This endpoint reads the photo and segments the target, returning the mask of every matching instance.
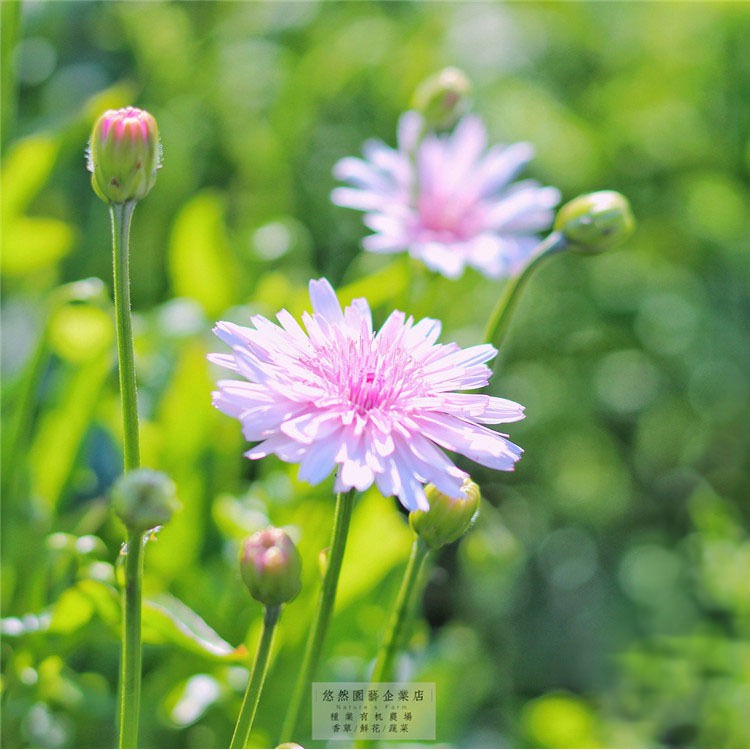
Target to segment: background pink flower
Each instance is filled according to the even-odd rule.
[[[313,314],[303,313],[304,330],[285,309],[277,315],[278,325],[261,316],[252,317],[253,328],[219,321],[214,332],[233,349],[231,354],[209,354],[209,360],[242,376],[243,380],[221,380],[213,397],[215,407],[240,420],[246,440],[259,443],[244,455],[255,460],[275,453],[283,461],[300,463],[299,477],[315,485],[337,468],[336,491],[368,489],[374,482],[385,496],[396,495],[407,509],[428,508],[422,485],[430,481],[442,492],[458,498],[466,473],[457,468],[441,448],[461,453],[486,467],[511,471],[523,451],[501,434],[483,426],[523,419],[523,407],[511,401],[486,395],[454,392],[484,387],[492,371],[484,364],[497,353],[490,344],[461,349],[457,344],[437,344],[441,323],[427,318],[417,322],[394,310],[377,333],[373,330],[371,312],[365,299],[356,299],[343,311],[328,280],[311,280],[309,287]]]
[[[487,133],[482,120],[473,114],[463,117],[450,135],[429,134],[420,140],[423,127],[422,116],[410,110],[401,116],[398,129],[398,149],[393,149],[379,141],[368,141],[363,148],[364,158],[346,157],[334,166],[334,176],[352,186],[335,188],[331,200],[338,205],[365,211],[364,222],[374,233],[363,240],[365,250],[383,253],[408,252],[448,278],[458,278],[468,264],[491,277],[513,275],[525,264],[539,241],[535,234],[550,227],[560,195],[556,188],[541,186],[533,180],[512,182],[534,154],[529,143],[487,147]]]

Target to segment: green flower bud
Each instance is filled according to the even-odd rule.
[[[161,148],[156,120],[146,111],[131,107],[118,110],[108,110],[98,119],[93,128],[87,153],[87,168],[92,174],[92,188],[104,202],[117,204],[140,200],[146,196],[155,183],[157,171],[161,165]]]
[[[429,511],[417,510],[410,512],[409,519],[412,529],[430,548],[437,549],[458,539],[468,531],[478,515],[481,495],[478,485],[467,478],[462,488],[465,497],[451,498],[440,492],[431,484],[426,485],[425,491],[430,507]]]
[[[449,67],[428,78],[417,88],[413,98],[413,108],[423,115],[428,130],[449,130],[467,110],[471,86],[470,81],[462,71],[453,67]]]
[[[620,193],[613,191],[600,191],[577,197],[563,206],[559,211],[555,220],[554,229],[562,233],[570,244],[572,249],[591,254],[599,253],[622,242],[631,235],[635,227],[635,221],[628,200]]]
[[[164,473],[145,468],[139,468],[126,473],[118,479],[112,490],[112,505],[115,512],[131,532],[142,533],[150,529],[163,525],[169,521],[173,514],[180,506],[176,494],[174,482]]]
[[[277,606],[290,601],[296,597],[301,588],[301,561],[295,545],[286,533],[280,529],[271,527],[257,532],[243,542],[240,554],[240,570],[243,580],[250,592],[251,596],[266,606]]]

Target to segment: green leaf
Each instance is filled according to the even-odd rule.
[[[61,305],[52,312],[49,324],[49,344],[57,355],[75,364],[80,364],[101,356],[105,351],[110,351],[114,343],[113,319],[108,312],[94,305],[82,304]]]
[[[113,628],[118,629],[121,615],[119,595],[116,589],[108,584],[94,579],[85,579],[77,583],[63,592],[53,607],[51,619],[49,625],[49,632],[58,633],[73,633],[88,623],[92,616],[96,615]]]
[[[346,555],[342,568],[337,597],[337,607],[343,608],[364,596],[379,583],[394,566],[404,564],[409,555],[413,534],[408,525],[400,516],[393,504],[393,499],[384,499],[378,490],[372,490],[365,493],[358,502],[354,512],[347,542]]]
[[[71,250],[75,237],[75,233],[72,227],[66,223],[57,219],[42,217],[15,217],[3,219],[2,238],[3,251],[0,260],[0,266],[2,273],[8,276],[22,276],[54,265]]]
[[[168,594],[163,594],[154,599],[144,602],[143,617],[143,626],[144,640],[154,643],[167,643],[199,655],[222,661],[243,662],[247,659],[247,651],[243,644],[235,648],[220,637],[199,615],[178,599]]]
[[[76,586],[64,591],[54,606],[49,631],[53,633],[73,633],[88,623],[95,611],[95,607],[86,595]]]
[[[95,609],[96,613],[104,622],[113,627],[119,628],[121,615],[120,595],[116,588],[106,582],[90,578],[78,582],[76,586],[81,593],[86,596]]]
[[[395,300],[405,292],[409,283],[409,275],[408,256],[397,259],[382,269],[338,289],[338,297],[343,307],[349,304],[355,298],[365,297],[372,310],[387,303],[392,307]]]
[[[230,253],[224,218],[225,207],[223,197],[213,191],[205,191],[192,199],[184,206],[175,221],[169,247],[169,264],[175,296],[189,297],[199,302],[209,316],[217,316],[235,301],[235,282],[237,271]]]
[[[51,510],[55,509],[67,484],[79,453],[80,447],[88,429],[98,404],[101,391],[111,371],[111,357],[108,352],[79,367],[69,378],[61,390],[59,399],[46,413],[31,448],[29,457],[34,491]]]
[[[159,407],[156,423],[160,433],[162,449],[157,459],[160,469],[167,472],[175,482],[182,508],[159,533],[158,543],[149,552],[151,569],[168,579],[179,574],[193,565],[203,545],[204,516],[206,512],[208,472],[202,470],[206,463],[207,453],[221,417],[211,405],[210,394],[212,386],[205,358],[205,348],[201,342],[190,341],[185,344],[176,363],[170,386]]]
[[[58,141],[47,136],[35,135],[16,142],[5,156],[2,170],[0,174],[0,191],[3,197],[2,204],[2,224],[24,212],[32,200],[43,186],[51,173],[58,155],[59,145]],[[5,247],[3,255],[8,251]]]

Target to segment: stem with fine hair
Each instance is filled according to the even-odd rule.
[[[282,730],[282,742],[292,740],[296,729],[303,697],[309,694],[310,685],[314,676],[320,657],[334,603],[356,491],[353,489],[345,493],[339,493],[337,497],[330,551],[317,607],[307,643],[294,692],[290,701]]]
[[[402,642],[404,633],[408,624],[412,601],[421,570],[430,550],[426,543],[417,535],[413,542],[410,555],[398,595],[389,622],[384,639],[378,652],[372,674],[371,683],[389,681],[392,675],[394,659]]]
[[[122,647],[120,675],[119,718],[119,748],[137,748],[141,682],[141,588],[143,561],[143,533],[129,532],[126,545],[125,560],[125,584],[123,596]]]
[[[520,293],[535,269],[544,259],[567,248],[568,243],[561,232],[553,232],[539,244],[534,253],[532,259],[516,277],[509,279],[502,294],[490,316],[484,331],[484,341],[488,342],[498,348],[508,329],[512,314],[520,297]]]
[[[130,302],[129,251],[130,226],[135,205],[135,200],[124,203],[110,205],[110,212],[112,228],[114,295],[118,358],[119,381],[121,394],[124,449],[124,470],[128,471],[138,467],[140,463],[136,381]]]
[[[130,305],[129,244],[130,227],[135,201],[109,205],[112,228],[115,319],[117,340],[119,380],[121,397],[124,452],[124,468],[126,472],[140,467],[136,380]],[[122,623],[122,646],[119,695],[119,748],[137,747],[141,685],[141,631],[143,547],[143,534],[129,529],[125,555],[125,584],[123,594]]]
[[[278,605],[265,608],[262,634],[251,676],[248,683],[230,745],[231,749],[247,747],[249,737],[265,679],[267,668],[275,627],[280,615],[281,607]]]
[[[389,620],[384,638],[377,653],[372,675],[369,681],[375,687],[375,683],[391,681],[394,661],[405,635],[410,618],[414,598],[425,562],[431,550],[421,537],[415,536],[399,591]],[[372,747],[372,742],[358,737],[353,746],[357,748]]]

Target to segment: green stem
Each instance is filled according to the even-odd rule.
[[[122,643],[119,704],[120,713],[119,748],[135,748],[138,744],[138,730],[141,684],[141,588],[143,561],[143,534],[128,532],[125,562],[125,585],[123,594]]]
[[[388,681],[392,675],[393,663],[400,647],[409,618],[414,591],[423,565],[429,553],[430,549],[420,537],[415,537],[403,579],[387,629],[386,634],[377,655],[372,675],[371,682],[379,682]]]
[[[251,676],[248,684],[232,738],[230,748],[246,748],[265,679],[274,631],[281,611],[281,606],[273,606],[265,608],[263,630]]]
[[[114,294],[118,357],[119,380],[122,404],[124,451],[124,470],[128,471],[140,465],[136,381],[130,305],[129,250],[129,238],[132,215],[136,204],[134,200],[122,204],[110,204],[110,213],[112,226]]]
[[[346,493],[339,493],[337,497],[332,538],[326,572],[323,581],[317,608],[306,647],[296,686],[288,707],[286,716],[282,729],[282,742],[293,740],[298,720],[303,697],[309,695],[310,686],[318,664],[334,603],[356,491],[353,489]]]
[[[554,232],[542,241],[535,251],[533,258],[526,266],[520,274],[509,280],[490,317],[485,328],[483,340],[498,348],[508,329],[511,317],[519,299],[521,291],[536,268],[543,260],[551,255],[566,249],[568,243],[560,232]]]
[[[415,536],[400,588],[388,624],[384,638],[378,651],[369,684],[391,681],[394,662],[399,649],[404,640],[413,604],[415,590],[419,588],[418,583],[425,562],[431,550],[419,536]],[[355,739],[354,748],[367,748],[373,746],[373,741],[362,739]]]
[[[124,468],[126,472],[140,467],[136,380],[130,305],[129,240],[132,215],[136,204],[130,201],[123,204],[110,204],[110,214],[112,227],[115,318],[117,339],[119,379],[122,409],[124,452]],[[126,551],[120,686],[120,709],[119,748],[137,747],[141,684],[141,627],[143,548],[143,534],[129,531]]]

